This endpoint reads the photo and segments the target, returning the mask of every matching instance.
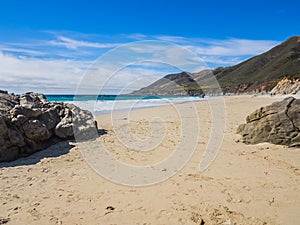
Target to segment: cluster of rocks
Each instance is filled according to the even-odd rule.
[[[271,95],[279,95],[292,94],[296,94],[300,92],[300,79],[293,79],[283,78],[282,80],[278,82],[276,86],[271,90]]]
[[[285,78],[283,79],[277,83],[277,85],[271,90],[271,94],[273,95],[278,94],[295,94],[300,93],[300,79],[291,79]]]
[[[21,157],[23,157],[48,147],[63,140],[76,138],[76,140],[88,140],[97,137],[97,125],[94,120],[93,116],[90,112],[79,108],[72,104],[49,102],[43,94],[29,93],[18,95],[9,94],[4,91],[0,91],[0,162],[7,161],[11,161]]]
[[[292,147],[300,147],[300,99],[296,99],[292,97],[288,97],[281,101],[275,102],[269,106],[263,107],[255,111],[246,118],[247,123],[239,126],[237,132],[241,134],[244,142],[248,144],[255,144],[265,142],[269,142],[275,144],[286,145]]]

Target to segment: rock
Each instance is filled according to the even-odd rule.
[[[0,117],[0,134],[7,135],[8,129],[8,128],[5,121],[5,117],[1,116]]]
[[[56,127],[59,122],[60,122],[60,118],[59,113],[57,109],[58,108],[50,108],[45,111],[39,116],[39,120],[44,124],[45,124],[48,130],[50,130]]]
[[[4,90],[0,90],[0,93],[4,94],[8,94],[8,92]]]
[[[48,103],[47,99],[43,94],[39,94],[31,92],[27,92],[29,93],[23,94],[19,97],[20,101],[20,105],[25,106],[31,107],[34,108],[39,108],[43,106],[44,104]]]
[[[34,108],[36,109],[30,108],[29,109],[26,105],[25,107],[20,105],[16,105],[10,112],[12,117],[17,117],[19,115],[23,115],[28,118],[36,118],[42,114],[42,112],[40,108]]]
[[[23,124],[21,128],[23,131],[23,132],[28,139],[35,141],[42,141],[47,140],[51,137],[51,133],[50,132],[47,128],[45,124],[38,120],[28,120]]]
[[[97,125],[93,118],[93,116],[89,111],[83,110],[76,106],[71,104],[59,103],[52,103],[48,102],[45,96],[41,94],[37,94],[32,92],[21,95],[12,95],[4,91],[0,91],[0,162],[7,161],[11,161],[30,154],[48,147],[60,141],[74,138],[78,141],[84,141],[98,137],[97,136]]]
[[[8,139],[10,144],[14,146],[21,147],[25,146],[25,142],[22,134],[20,131],[14,129],[10,129],[8,133],[8,135],[9,139]]]
[[[292,97],[289,97],[279,102],[275,102],[269,106],[263,107],[255,111],[246,118],[246,124],[243,124],[238,127],[237,132],[241,134],[243,142],[247,144],[255,144],[265,142],[269,142],[275,144],[286,145],[292,147],[300,146],[300,100]]]
[[[10,111],[15,105],[19,104],[19,100],[17,96],[11,95],[1,92],[0,95],[0,115],[5,115],[10,112]]]
[[[71,118],[66,116],[67,117],[62,118],[62,120],[56,125],[55,130],[55,135],[59,137],[64,139],[69,137],[73,136],[73,127],[72,120]]]
[[[297,94],[300,90],[300,79],[293,79],[283,78],[283,79],[279,81],[275,87],[271,90],[271,95],[280,94]]]

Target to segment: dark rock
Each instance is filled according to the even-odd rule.
[[[0,93],[4,94],[8,94],[8,92],[3,90],[0,90]]]
[[[7,135],[8,129],[8,128],[5,121],[6,121],[5,118],[6,117],[0,116],[0,133],[4,135]]]
[[[48,102],[44,95],[30,92],[19,96],[17,95],[11,95],[6,92],[2,91],[0,93],[0,162],[7,161],[11,161],[21,157],[26,156],[50,146],[51,145],[63,140],[75,138],[77,140],[84,141],[98,137],[97,129],[97,125],[94,120],[92,115],[89,111],[83,110],[71,104],[59,103],[52,103]]]
[[[255,111],[246,118],[247,123],[239,126],[237,132],[241,134],[244,142],[248,144],[255,144],[265,142],[269,142],[275,144],[286,145],[292,147],[300,146],[300,100],[290,97],[279,102],[275,102],[269,106],[263,107]]]
[[[11,111],[11,113],[10,111],[12,117],[17,117],[19,115],[23,115],[28,118],[35,118],[41,115],[42,113],[41,108],[29,108],[25,106],[25,107],[20,105],[16,105]]]
[[[14,129],[10,129],[8,133],[8,138],[10,145],[14,146],[21,147],[25,146],[25,142],[22,134],[20,131]]]
[[[57,109],[55,108],[50,108],[45,111],[39,116],[39,120],[44,124],[45,124],[48,130],[50,130],[56,127],[56,126],[60,121],[60,117],[58,113],[59,113]]]
[[[19,104],[19,98],[16,96],[3,93],[0,93],[0,115],[5,115],[10,112],[10,111],[15,105]]]
[[[23,132],[28,139],[36,141],[42,140],[41,141],[47,140],[51,137],[51,133],[50,132],[47,128],[45,124],[38,120],[29,120],[25,122],[22,127]]]

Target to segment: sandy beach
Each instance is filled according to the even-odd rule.
[[[199,165],[210,138],[212,120],[209,101],[193,102],[199,114],[200,131],[195,151],[186,165],[173,176],[159,183],[142,187],[128,186],[112,182],[100,175],[88,165],[80,150],[94,151],[100,142],[113,158],[128,164],[138,166],[151,165],[161,161],[173,152],[182,137],[181,125],[182,115],[178,114],[177,107],[189,109],[191,103],[185,103],[178,106],[164,106],[133,111],[116,113],[112,124],[110,114],[97,117],[98,127],[106,131],[97,140],[85,143],[63,142],[23,159],[13,162],[0,164],[0,224],[119,224],[229,224],[298,224],[300,219],[300,149],[264,143],[255,145],[246,145],[239,141],[239,136],[235,133],[238,125],[244,123],[246,116],[259,107],[268,105],[275,101],[285,98],[286,96],[232,96],[224,98],[226,109],[226,127],[220,150],[216,158],[207,170],[200,172]],[[156,138],[152,145],[142,147],[151,149],[154,145],[153,151],[132,151],[130,147],[138,146],[127,138],[128,131],[135,138],[142,141],[152,136]],[[163,134],[162,130],[161,121],[163,121]]]

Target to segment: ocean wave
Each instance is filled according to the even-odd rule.
[[[115,112],[119,111],[123,111],[139,109],[145,108],[154,107],[165,105],[176,104],[182,103],[190,101],[198,101],[203,100],[206,98],[192,97],[183,97],[179,98],[168,98],[146,99],[142,99],[120,100],[112,100],[114,101],[106,100],[102,100],[74,101],[70,101],[67,103],[71,103],[76,105],[83,109],[85,109],[91,111],[94,115],[98,115],[102,114]]]

